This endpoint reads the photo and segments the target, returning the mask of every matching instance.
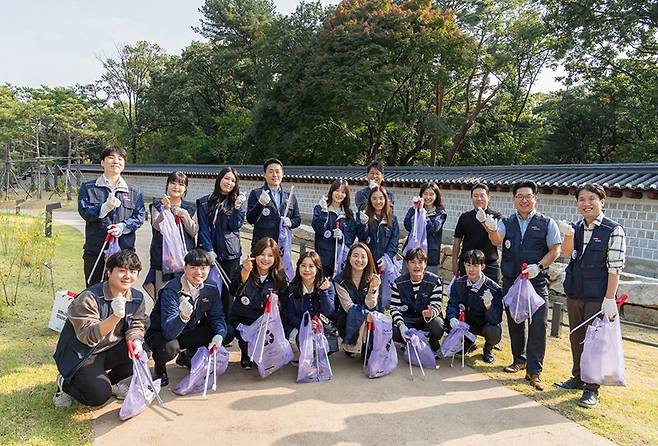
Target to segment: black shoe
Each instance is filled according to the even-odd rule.
[[[572,377],[560,383],[554,383],[554,385],[562,389],[571,390],[583,390],[584,388],[584,383],[579,379],[575,377]]]
[[[191,359],[187,351],[180,351],[178,355],[175,362],[176,364],[186,368],[191,369]]]
[[[494,363],[495,359],[495,358],[491,350],[487,350],[483,351],[483,361],[490,364]]]
[[[253,366],[253,362],[252,361],[248,359],[243,359],[245,360],[241,360],[241,365],[242,369],[246,370],[250,370]]]
[[[513,363],[504,368],[503,371],[507,373],[516,373],[522,370],[526,370],[526,363]]]
[[[168,376],[166,370],[160,373],[156,372],[154,377],[154,381],[158,379],[160,379],[160,388],[168,386],[169,382]]]
[[[597,408],[599,400],[598,396],[598,392],[593,391],[589,390],[584,390],[582,395],[578,402],[578,406],[586,408]]]

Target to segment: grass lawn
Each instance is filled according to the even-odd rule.
[[[52,357],[58,334],[46,328],[53,300],[49,275],[42,285],[25,283],[19,290],[16,305],[9,307],[0,301],[0,415],[0,445],[22,444],[31,445],[72,445],[89,444],[91,440],[91,428],[90,411],[76,404],[70,409],[55,409],[51,402],[54,391],[54,382],[57,371]],[[77,291],[83,289],[84,283],[82,275],[82,235],[76,230],[67,226],[56,225],[54,229],[56,253],[51,261],[54,265],[54,280],[56,289],[72,288]],[[0,273],[7,274],[9,259],[0,248]],[[28,217],[5,217],[13,222],[28,223],[36,220]],[[4,225],[2,231],[10,230],[11,226]]]

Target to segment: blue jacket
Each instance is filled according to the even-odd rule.
[[[370,219],[369,224],[363,224],[359,222],[358,229],[358,239],[368,245],[376,262],[385,254],[389,255],[391,259],[394,259],[398,251],[399,235],[399,225],[396,216],[393,215],[391,228],[389,229],[387,225],[380,220]]]
[[[440,265],[440,257],[443,226],[447,218],[447,214],[444,209],[439,209],[437,208],[435,213],[427,216],[426,224],[428,251],[427,253],[428,257],[428,266]],[[415,207],[410,207],[404,219],[404,226],[407,231],[412,233],[415,217]]]
[[[286,319],[288,324],[293,327],[299,329],[304,314],[307,310],[312,317],[321,314],[328,318],[332,316],[334,312],[335,298],[335,291],[333,283],[325,290],[317,290],[310,294],[302,294],[301,285],[293,283],[288,287],[288,294],[286,310]]]
[[[493,325],[498,325],[502,323],[503,306],[502,299],[502,291],[499,285],[486,276],[484,282],[478,291],[473,291],[467,284],[468,276],[462,276],[454,281],[450,289],[450,294],[446,314],[446,321],[459,316],[459,304],[464,304],[465,310],[466,322],[472,327],[480,328],[487,323]],[[482,295],[487,288],[490,291],[493,297],[491,308],[487,310],[482,300]]]
[[[248,222],[254,225],[252,240],[252,248],[258,240],[264,237],[269,237],[278,242],[279,230],[279,222],[285,211],[287,202],[290,195],[281,184],[282,198],[279,208],[276,207],[274,198],[266,182],[262,187],[254,189],[250,193],[248,200],[246,217]],[[297,198],[293,195],[290,207],[287,215],[291,221],[291,229],[299,227],[301,223],[301,218]],[[270,196],[270,201],[267,206],[264,206],[258,201],[262,191],[266,191]]]
[[[152,238],[150,248],[150,265],[157,270],[162,270],[162,261],[163,239],[161,232],[152,227]],[[183,227],[182,231],[185,238],[185,244],[188,251],[194,248],[196,244],[194,237],[187,233]],[[195,214],[197,208],[193,203],[183,200],[181,203],[181,207],[187,211],[192,218]],[[159,199],[150,205],[161,213],[163,210],[163,205]]]
[[[181,334],[194,330],[199,323],[206,321],[210,326],[214,334],[226,338],[227,328],[222,302],[218,288],[212,282],[206,282],[199,295],[193,304],[194,310],[188,322],[184,322],[180,316],[179,303],[182,287],[182,275],[171,280],[159,292],[159,296],[150,315],[151,325],[146,335],[147,343],[153,332],[161,332],[163,337],[169,340],[177,339]]]
[[[198,241],[198,245],[207,251],[214,251],[219,261],[231,260],[240,258],[242,253],[240,239],[240,229],[244,222],[246,215],[246,203],[244,203],[240,209],[236,209],[232,206],[228,209],[228,203],[223,202],[219,204],[219,208],[216,220],[213,212],[212,216],[208,208],[208,202],[209,196],[205,196],[197,200],[199,230]]]
[[[370,191],[370,188],[367,186],[362,189],[356,192],[355,197],[355,203],[358,211],[365,211],[367,204],[367,198]],[[387,193],[390,204],[392,210],[394,203],[394,196],[392,192],[387,189]]]
[[[144,223],[145,209],[142,194],[136,186],[128,184],[128,192],[119,191],[114,195],[122,202],[119,207],[111,211],[103,219],[99,218],[102,205],[107,199],[110,193],[110,189],[104,186],[98,186],[94,180],[82,184],[79,191],[78,200],[78,213],[86,221],[85,233],[84,254],[97,256],[101,251],[107,231],[110,225],[123,222],[126,226],[123,234],[118,240],[121,249],[135,249],[135,231]]]
[[[229,320],[232,326],[237,327],[238,323],[251,324],[263,314],[266,300],[270,292],[276,292],[279,298],[279,304],[284,325],[285,323],[287,292],[285,288],[281,290],[275,290],[273,280],[270,273],[262,284],[257,284],[250,275],[245,283],[241,285],[241,268],[237,268],[231,277],[230,292],[234,299]]]
[[[333,230],[336,229],[336,221],[339,221],[339,227],[343,234],[345,245],[348,249],[353,244],[356,237],[357,227],[355,216],[350,219],[341,213],[340,218],[334,210],[326,211],[322,211],[321,205],[316,205],[313,210],[312,225],[315,235],[315,250],[321,258],[323,269],[323,275],[326,277],[333,277],[334,271],[336,240],[333,236]],[[338,240],[339,246],[343,243]]]

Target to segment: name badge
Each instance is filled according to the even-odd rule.
[[[246,306],[250,304],[250,301],[248,297],[246,296],[242,296],[241,299],[241,303]]]
[[[269,208],[265,207],[262,212],[262,215],[265,216],[269,216],[271,211],[270,210]]]

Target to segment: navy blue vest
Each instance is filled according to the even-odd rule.
[[[604,217],[600,225],[595,227],[585,251],[583,252],[585,225],[583,221],[579,222],[575,230],[574,239],[574,251],[565,272],[564,291],[570,298],[602,301],[607,290],[608,279],[607,258],[609,238],[615,227],[620,225],[616,222]]]
[[[514,281],[522,271],[522,264],[536,264],[548,253],[549,249],[546,240],[549,222],[548,218],[539,213],[534,213],[522,238],[519,224],[516,213],[502,220],[506,229],[502,250],[501,269],[504,280],[508,284]],[[536,289],[545,287],[548,282],[548,276],[546,272],[540,272],[531,282]]]
[[[335,284],[339,285],[345,289],[348,293],[351,299],[354,304],[359,305],[365,306],[365,299],[368,293],[369,286],[366,282],[363,287],[359,288],[355,287],[352,281],[344,278],[342,273],[335,276],[333,280]],[[338,301],[338,296],[337,298],[336,311],[339,312],[345,313],[345,312],[342,306]]]
[[[235,318],[252,322],[259,318],[263,313],[266,299],[270,291],[274,291],[274,282],[269,274],[261,288],[254,283],[253,279],[250,275],[247,281],[235,294],[234,299],[229,318],[235,320]],[[283,301],[286,297],[282,291],[279,295],[279,305],[283,307]],[[239,274],[237,280],[239,280]]]
[[[81,367],[85,359],[89,357],[96,350],[96,346],[89,346],[80,342],[77,338],[75,331],[68,317],[61,333],[53,356],[59,372],[65,380],[69,381]],[[96,300],[99,311],[99,319],[102,321],[108,318],[111,313],[111,301],[104,300],[103,288],[104,282],[101,282],[88,288]],[[132,319],[129,315],[133,314],[137,311],[143,300],[143,294],[135,289],[131,289],[132,300],[126,303],[126,315],[124,318],[124,325],[123,329],[124,333],[129,329],[132,323]]]
[[[156,230],[152,226],[152,238],[150,248],[150,266],[158,270],[162,270],[162,258],[163,240],[161,232]],[[186,246],[188,251],[194,248],[196,244],[195,238],[188,234],[183,227],[182,231],[184,235]],[[184,200],[181,203],[181,207],[187,211],[192,218],[195,214],[197,209],[195,204]],[[155,202],[151,204],[151,209],[155,208],[160,212],[162,212],[163,208],[162,204],[158,198]]]
[[[425,271],[417,293],[415,295],[413,291],[413,285],[410,279],[410,274],[408,273],[401,276],[395,280],[399,292],[402,308],[407,307],[406,311],[401,311],[404,321],[417,321],[422,320],[422,311],[426,309],[430,304],[430,299],[434,288],[440,281],[438,276],[430,272]]]

